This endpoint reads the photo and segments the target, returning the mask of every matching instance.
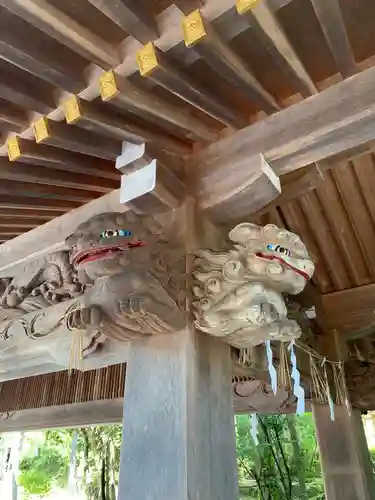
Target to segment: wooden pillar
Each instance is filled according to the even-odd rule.
[[[364,432],[360,411],[353,408],[350,418],[345,407],[335,406],[335,422],[331,422],[329,406],[315,404],[313,409],[325,483],[326,500],[371,500],[375,498],[375,487],[370,456]]]
[[[188,328],[173,334],[154,337],[149,340],[133,343],[127,367],[125,394],[123,436],[118,500],[234,500],[238,498],[234,421],[232,405],[230,347],[212,338]]]

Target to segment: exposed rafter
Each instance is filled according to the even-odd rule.
[[[88,130],[125,141],[136,143],[151,142],[155,142],[160,147],[174,152],[181,155],[186,155],[191,153],[192,149],[191,145],[156,129],[152,129],[145,126],[141,126],[109,110],[103,105],[87,102],[73,96],[64,103],[66,121],[70,124],[75,124]]]
[[[149,7],[148,0],[89,0],[95,7],[138,41],[142,43],[146,43],[154,39],[158,38],[157,28],[157,24],[150,11]]]
[[[33,141],[13,136],[7,140],[8,148],[8,156],[10,161],[25,162],[30,164],[41,165],[54,169],[91,176],[95,175],[100,178],[104,178],[117,181],[119,176],[114,167],[113,163],[96,158],[88,158],[84,155],[42,144],[37,144]]]
[[[76,208],[80,207],[83,203],[63,200],[57,200],[45,198],[31,198],[17,197],[6,195],[0,195],[0,210],[5,209],[29,210],[50,211],[55,211],[60,214],[63,212],[67,212]]]
[[[168,54],[162,53],[155,45],[150,42],[141,49],[137,55],[137,60],[141,75],[148,78],[184,100],[195,106],[222,123],[237,128],[241,128],[248,124],[248,119],[240,112],[232,108],[229,104],[220,102],[220,98],[191,78],[188,72],[179,65],[177,61],[171,60]]]
[[[56,43],[57,46],[52,57],[51,50],[44,50],[50,39],[31,26],[19,17],[11,14],[5,9],[1,9],[0,14],[0,57],[50,83],[69,92],[77,92],[81,90],[85,87],[83,76],[74,70],[68,60],[63,62],[61,60],[61,51]]]
[[[100,193],[106,193],[119,187],[119,183],[115,180],[102,178],[81,174],[69,172],[61,166],[61,170],[14,162],[10,163],[7,159],[3,158],[0,161],[0,179],[25,182],[31,182],[37,184],[44,184],[50,186],[56,186],[93,191]]]
[[[250,100],[254,102],[261,109],[268,113],[272,113],[280,109],[279,105],[271,95],[265,90],[242,60],[230,47],[227,43],[220,38],[208,21],[204,19],[199,10],[197,10],[183,19],[184,37],[186,46],[197,52],[213,69],[235,86]]]
[[[193,116],[185,110],[177,107],[151,93],[137,87],[126,79],[116,74],[112,70],[102,75],[100,79],[101,96],[103,101],[107,101],[119,107],[136,114],[142,118],[147,119],[162,127],[167,128],[171,133],[176,132],[176,128],[182,130],[187,139],[196,140],[215,141],[218,137],[217,132],[207,125]]]
[[[306,97],[317,93],[317,88],[305,68],[287,37],[273,10],[269,6],[268,0],[263,0],[256,3],[248,0],[237,0],[237,11],[249,21],[253,31],[259,40],[287,76],[292,75],[296,89],[300,92],[302,96]]]
[[[358,68],[355,62],[351,46],[347,34],[339,3],[338,0],[310,0],[313,6],[327,41],[337,65],[338,69],[343,77],[349,77],[358,72]]]
[[[37,144],[45,144],[72,151],[88,155],[111,160],[115,160],[121,150],[121,141],[108,138],[73,125],[68,125],[64,123],[52,121],[45,117],[42,117],[34,123],[34,133]]]
[[[106,69],[117,65],[120,61],[119,55],[113,46],[100,38],[53,6],[45,0],[0,0],[0,4],[29,23],[46,33],[79,54],[91,61]]]
[[[15,196],[31,197],[56,199],[86,203],[100,196],[100,193],[93,188],[93,191],[89,191],[77,188],[73,189],[69,187],[63,187],[45,184],[40,184],[32,182],[24,182],[2,179],[0,171],[0,195],[3,194]]]
[[[22,110],[16,106],[3,99],[0,99],[0,123],[6,124],[11,131],[17,131],[24,130],[28,125],[28,118],[26,113]]]
[[[15,77],[7,71],[7,66],[11,67],[11,65],[2,61],[1,60],[0,73],[0,97],[18,106],[20,106],[26,109],[35,111],[42,114],[49,113],[55,109],[55,104],[52,93],[52,89],[41,81],[39,87],[37,88],[33,85],[31,85],[27,78],[23,79],[19,77]]]

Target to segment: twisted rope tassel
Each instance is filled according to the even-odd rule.
[[[73,320],[75,311],[79,310],[80,306],[80,302],[76,302],[66,311],[65,318],[65,324],[68,330],[72,331],[72,338],[70,350],[69,363],[68,370],[70,374],[74,369],[81,371],[84,371],[83,350],[83,334],[82,330],[77,328],[77,326]]]
[[[279,387],[284,389],[290,391],[292,386],[290,370],[289,362],[287,354],[287,349],[285,341],[280,341],[280,348],[278,372]]]
[[[329,383],[326,366],[326,360],[325,357],[322,363],[325,381],[326,395],[330,410],[330,415],[331,421],[335,421],[335,412],[333,400],[331,395]]]

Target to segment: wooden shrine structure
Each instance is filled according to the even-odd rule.
[[[375,409],[375,158],[375,33],[373,27],[375,3],[369,0],[0,0],[0,432],[60,426],[77,426],[124,421],[119,500],[235,500],[237,492],[233,412],[288,412],[297,409],[292,387],[280,387],[276,395],[272,393],[263,342],[271,339],[276,366],[280,341],[299,339],[306,350],[296,357],[307,402],[314,410],[326,481],[327,500],[371,500],[375,490],[359,412]],[[311,386],[308,352],[344,366],[346,396],[353,409],[337,404],[335,422],[330,421],[329,401],[321,402]],[[120,204],[121,186],[151,162],[156,162],[156,187],[145,195]]]

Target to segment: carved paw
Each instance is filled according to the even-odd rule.
[[[67,318],[67,325],[70,330],[84,330],[88,328],[99,328],[101,321],[102,317],[102,313],[100,309],[96,306],[88,307],[89,308],[84,307],[74,310],[70,312]]]

